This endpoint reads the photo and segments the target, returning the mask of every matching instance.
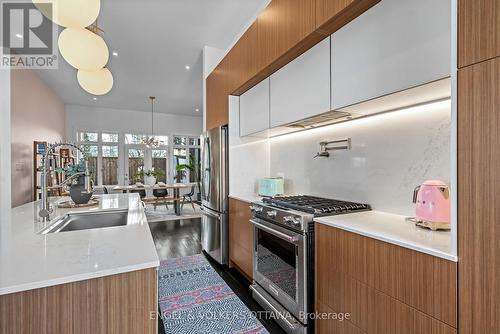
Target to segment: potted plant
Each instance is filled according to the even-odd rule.
[[[147,186],[148,185],[152,186],[156,184],[158,178],[165,175],[165,172],[162,170],[155,170],[154,168],[150,170],[142,170],[136,175],[140,178],[144,178],[144,182]]]
[[[194,173],[194,179],[195,179],[198,186],[198,189],[200,189],[200,183],[198,175],[199,175],[198,170],[199,172],[199,165],[191,154],[189,158],[189,163],[185,164],[180,164],[176,166],[176,174],[174,178],[177,183],[181,183],[184,178],[186,177],[187,171],[188,170],[193,173]]]
[[[69,164],[62,168],[58,168],[54,171],[61,173],[63,173],[66,178],[61,185],[65,185],[69,186],[69,192],[71,198],[75,204],[84,204],[88,203],[91,198],[93,193],[85,191],[85,178],[86,168],[85,159],[80,159],[79,164]]]

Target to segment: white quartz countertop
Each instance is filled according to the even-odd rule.
[[[314,221],[320,223],[355,233],[410,249],[452,261],[458,261],[458,257],[452,252],[452,236],[450,231],[433,231],[416,226],[411,222],[405,221],[405,216],[375,211],[364,212],[333,216],[315,218]]]
[[[55,208],[54,217],[60,217],[71,212],[115,210],[128,209],[127,224],[123,226],[43,234],[36,233],[48,223],[35,223],[40,202],[34,202],[12,209],[10,217],[0,223],[0,295],[105,276],[160,266],[159,260],[147,221],[138,194],[111,194],[99,196],[99,205],[92,208],[68,209]],[[57,200],[68,200],[65,198]]]
[[[254,202],[258,202],[262,200],[262,197],[256,194],[230,194],[229,197],[234,199],[250,203]]]

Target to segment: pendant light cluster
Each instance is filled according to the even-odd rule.
[[[159,145],[159,141],[155,138],[154,133],[154,106],[155,96],[150,96],[149,98],[151,102],[151,113],[152,111],[151,120],[151,136],[144,137],[141,141],[142,144],[149,148],[157,148],[161,145]]]
[[[89,93],[95,95],[103,95],[107,93],[112,89],[113,83],[113,77],[110,71],[105,67],[109,59],[109,51],[104,39],[98,34],[103,31],[99,29],[96,22],[100,9],[100,0],[32,0],[35,5],[44,15],[55,23],[65,28],[61,33],[58,40],[59,51],[64,59],[72,66],[78,70],[77,77],[79,83],[82,88]],[[49,11],[45,5],[48,2],[52,4],[52,11]]]

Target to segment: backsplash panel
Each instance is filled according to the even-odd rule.
[[[412,202],[413,189],[427,179],[440,179],[450,184],[450,147],[451,105],[449,100],[389,113],[269,139],[270,149],[270,176],[285,175],[285,192],[292,194],[306,194],[370,203],[373,209],[410,216],[414,214],[414,206]],[[320,141],[343,139],[352,138],[352,150],[331,151],[330,158],[313,158],[318,150]]]

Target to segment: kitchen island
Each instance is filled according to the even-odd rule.
[[[111,194],[98,197],[99,203],[96,207],[73,209],[59,209],[56,203],[51,203],[55,210],[50,223],[37,223],[38,202],[34,202],[12,209],[10,219],[1,223],[0,262],[0,333],[7,333],[10,329],[22,326],[46,332],[70,332],[75,328],[87,328],[92,332],[135,332],[152,333],[156,331],[156,320],[151,316],[156,310],[157,269],[159,261],[143,208],[138,194]],[[126,225],[120,226],[44,234],[40,233],[49,225],[68,214],[88,211],[104,213],[128,209]]]

